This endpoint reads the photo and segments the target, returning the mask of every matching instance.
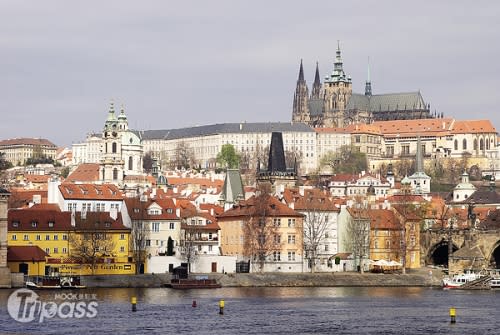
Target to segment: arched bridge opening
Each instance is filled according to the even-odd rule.
[[[433,265],[440,266],[448,267],[448,241],[443,240],[432,247],[429,252],[427,259],[427,264]],[[454,252],[459,249],[454,243],[451,250]]]
[[[499,269],[500,269],[500,241],[498,241],[493,249],[490,259],[490,268]]]

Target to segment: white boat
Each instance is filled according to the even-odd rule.
[[[482,277],[483,277],[483,275],[479,273],[468,270],[463,273],[456,274],[451,277],[447,277],[443,278],[443,287],[446,288],[458,288],[468,283],[476,280]]]
[[[489,281],[489,285],[491,289],[500,289],[500,278],[493,278]]]

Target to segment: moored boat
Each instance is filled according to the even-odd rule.
[[[87,286],[81,285],[80,276],[39,276],[30,278],[25,281],[26,287],[32,289],[81,289]]]
[[[219,288],[222,286],[214,279],[172,279],[170,285],[168,285],[172,288],[177,289],[206,289]]]
[[[465,271],[465,272],[453,275],[452,277],[447,277],[443,278],[443,287],[452,289],[453,288],[458,288],[462,287],[468,283],[470,283],[479,279],[484,276],[480,273],[471,271],[472,270],[470,270]]]
[[[500,289],[500,278],[493,278],[489,281],[489,285],[491,289]]]

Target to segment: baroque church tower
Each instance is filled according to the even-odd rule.
[[[124,165],[121,155],[121,132],[123,127],[128,128],[128,122],[120,114],[120,118],[115,117],[114,102],[111,102],[109,107],[108,116],[105,122],[104,129],[102,134],[103,142],[102,157],[100,165],[100,178],[102,182],[106,183],[119,182],[123,181],[124,173],[123,169]]]

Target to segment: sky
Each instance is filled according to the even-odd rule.
[[[131,1],[127,0],[111,1],[41,1],[1,0],[0,8],[0,139],[27,137],[45,138],[62,147],[85,140],[87,133],[102,130],[111,100],[119,109],[122,104],[132,129],[167,129],[228,122],[289,122],[300,61],[304,62],[305,78],[311,90],[316,61],[322,78],[332,72],[337,42],[340,41],[345,72],[352,77],[353,91],[363,93],[369,59],[373,94],[419,91],[432,110],[460,120],[489,118],[500,131],[500,1],[494,1],[295,1],[233,1]]]

